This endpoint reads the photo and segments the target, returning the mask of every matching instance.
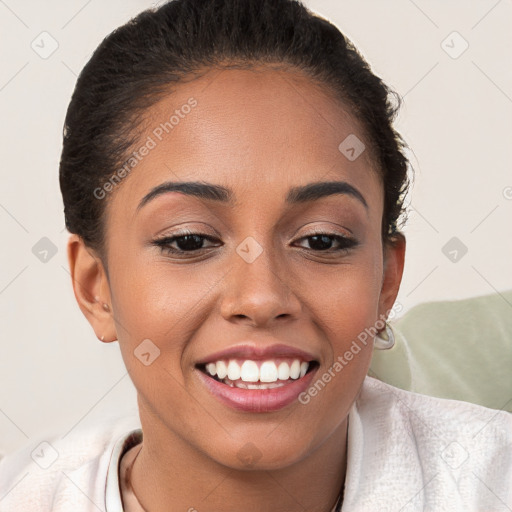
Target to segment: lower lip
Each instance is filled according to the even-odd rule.
[[[303,377],[277,388],[270,389],[252,390],[233,387],[222,383],[208,376],[200,370],[196,370],[199,374],[201,380],[212,394],[223,403],[230,407],[241,411],[252,412],[271,412],[281,409],[295,401],[299,395],[309,387],[312,379],[318,368],[315,368]]]

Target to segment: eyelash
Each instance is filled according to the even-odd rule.
[[[155,246],[159,247],[163,253],[175,255],[181,255],[199,253],[203,250],[208,248],[202,247],[198,249],[188,251],[171,247],[170,244],[178,240],[190,236],[195,236],[213,242],[217,239],[204,233],[200,233],[186,230],[188,231],[180,232],[172,236],[168,236],[156,239],[152,242]],[[324,250],[306,249],[318,253],[326,253],[330,254],[338,252],[348,252],[359,244],[355,239],[333,233],[323,232],[314,232],[302,237],[297,240],[302,240],[318,236],[324,236],[333,239],[339,243],[341,247],[337,249],[332,249],[332,248]]]

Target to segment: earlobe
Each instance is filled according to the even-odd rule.
[[[67,249],[69,266],[75,298],[82,312],[93,328],[99,340],[106,342],[111,342],[117,339],[112,312],[109,284],[101,258],[93,250],[86,246],[82,238],[77,235],[73,234],[69,237]]]
[[[383,282],[379,302],[379,318],[387,318],[388,314],[396,300],[400,286],[403,274],[405,258],[406,241],[405,236],[401,233],[396,233],[394,242],[385,247],[384,268]]]

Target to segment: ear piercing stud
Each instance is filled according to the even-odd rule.
[[[104,304],[103,302],[102,307],[106,312],[108,312],[110,311],[110,307],[105,302]],[[100,302],[100,298],[99,296],[95,296],[94,299],[96,302]]]

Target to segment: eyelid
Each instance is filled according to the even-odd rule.
[[[340,233],[332,230],[319,228],[319,229],[311,231],[309,231],[303,234],[301,234],[300,238],[301,238],[318,235],[335,236],[339,236],[348,239],[352,239],[353,237],[344,233]]]
[[[175,239],[187,236],[189,235],[196,236],[206,239],[210,241],[220,241],[220,237],[205,233],[200,230],[186,229],[178,230],[178,231],[167,234],[156,236],[153,240],[154,243],[161,243],[166,242],[170,240],[175,241]]]
[[[161,231],[154,235],[153,239],[161,239],[170,238],[189,235],[199,235],[207,237],[213,237],[220,238],[218,231],[210,227],[207,228],[203,227],[190,227],[173,227],[167,228]]]
[[[351,230],[343,226],[337,224],[335,229],[331,222],[331,226],[315,227],[311,228],[303,233],[294,237],[295,241],[299,236],[299,239],[312,236],[318,235],[335,236],[343,238],[344,240],[358,242]]]
[[[347,218],[344,223],[337,222],[332,218],[322,218],[310,221],[300,226],[295,229],[294,236],[296,236],[299,232],[306,231],[306,232],[319,230],[321,232],[327,232],[332,233],[340,231],[342,235],[349,236],[353,236],[354,232],[346,224],[350,221]]]

